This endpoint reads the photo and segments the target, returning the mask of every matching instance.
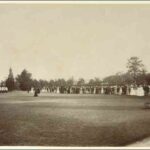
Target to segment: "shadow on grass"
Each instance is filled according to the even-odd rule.
[[[93,126],[81,121],[73,119],[63,118],[56,118],[54,117],[48,118],[42,115],[32,115],[27,112],[24,114],[18,114],[11,117],[6,117],[2,119],[2,116],[0,116],[0,130],[1,134],[0,139],[0,146],[24,146],[22,145],[30,146],[124,146],[147,137],[150,136],[150,120],[144,120],[144,117],[142,120],[126,122],[109,124],[105,126]]]

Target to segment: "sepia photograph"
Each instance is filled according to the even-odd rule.
[[[92,148],[90,147],[98,148],[125,147],[129,148],[150,147],[150,2],[131,3],[129,2],[124,3],[118,2],[57,2],[25,2],[0,2],[0,148],[7,146],[13,147],[16,146],[46,147],[50,148],[55,147]]]

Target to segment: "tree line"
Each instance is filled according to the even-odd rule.
[[[84,78],[81,78],[77,81],[75,81],[73,77],[67,80],[66,80],[62,78],[54,80],[52,79],[49,81],[41,79],[39,80],[32,78],[32,74],[25,69],[18,75],[15,77],[14,78],[13,72],[11,68],[10,67],[8,77],[5,81],[1,82],[1,87],[4,83],[6,87],[7,86],[9,91],[18,90],[28,91],[32,88],[30,87],[38,88],[42,89],[44,87],[71,86],[76,85],[80,86],[87,85],[91,86],[110,85],[123,85],[127,84],[129,85],[133,84],[140,85],[146,85],[144,84],[150,85],[150,73],[147,72],[144,65],[143,64],[141,59],[137,57],[131,57],[127,62],[127,72],[123,73],[117,73],[114,75],[108,76],[106,77],[102,80],[98,78],[90,79],[87,83]]]

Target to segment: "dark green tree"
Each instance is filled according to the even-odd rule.
[[[131,57],[128,61],[127,65],[128,71],[128,72],[132,77],[135,83],[139,82],[138,81],[138,77],[141,75],[145,74],[146,71],[142,62],[142,60],[141,60],[137,57]]]
[[[45,80],[40,79],[39,81],[40,89],[42,89],[44,87],[48,87],[49,86],[49,82]]]
[[[145,80],[146,78],[146,84],[150,85],[150,73],[146,74]]]
[[[58,86],[66,86],[66,82],[65,79],[61,78],[63,79],[59,79],[55,80],[55,85]]]
[[[95,77],[94,80],[94,85],[97,86],[101,85],[102,81],[97,77]]]
[[[49,87],[54,87],[55,85],[55,81],[51,79],[49,82]]]
[[[16,79],[18,82],[21,90],[25,91],[29,91],[31,89],[32,83],[32,79],[31,78],[32,74],[28,72],[28,71],[24,69],[21,73],[21,74],[16,77]]]
[[[32,87],[36,89],[36,88],[40,88],[40,84],[38,80],[34,79],[32,81]]]
[[[74,78],[72,77],[66,81],[67,86],[73,86],[74,84]]]
[[[90,79],[88,83],[88,84],[92,86],[96,84],[95,83],[94,79]]]
[[[85,80],[82,78],[81,78],[77,81],[77,85],[78,85],[80,86],[85,85]]]
[[[7,79],[6,80],[6,86],[8,89],[8,91],[12,91],[15,90],[15,82],[13,74],[11,67],[9,70],[9,74]]]

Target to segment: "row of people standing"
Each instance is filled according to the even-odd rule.
[[[150,92],[149,88],[150,90],[150,87],[149,86],[145,86],[139,85],[140,86],[133,85],[129,85],[131,86],[113,86],[109,87],[111,86],[104,87],[104,93],[106,94],[110,94],[125,95],[140,96],[146,96],[150,94],[149,92]]]
[[[67,94],[98,94],[117,95],[131,95],[140,96],[149,95],[150,93],[150,86],[144,85],[146,86],[138,85],[140,86],[134,85],[129,85],[119,86],[115,85],[117,86],[73,86],[67,87],[63,86],[57,87],[50,87],[44,88],[40,91],[42,92],[46,92],[55,93],[60,94],[58,93]]]

